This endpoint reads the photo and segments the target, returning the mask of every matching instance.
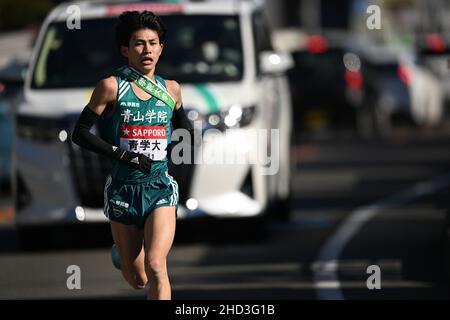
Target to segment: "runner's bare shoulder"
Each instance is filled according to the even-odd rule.
[[[173,80],[166,80],[166,83],[167,89],[170,95],[175,99],[176,103],[176,108],[178,109],[182,104],[181,87],[177,81]]]
[[[107,105],[114,104],[116,99],[117,94],[118,86],[117,82],[113,75],[109,77],[105,78],[98,82],[93,92],[90,100],[88,105],[92,110],[98,114],[102,114],[106,106]]]

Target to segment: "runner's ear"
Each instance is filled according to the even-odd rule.
[[[125,46],[120,46],[120,51],[122,55],[126,58],[128,58],[128,50],[129,48]]]

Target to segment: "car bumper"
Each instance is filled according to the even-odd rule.
[[[17,169],[23,181],[30,199],[29,203],[16,213],[16,221],[17,225],[34,225],[96,223],[108,221],[103,212],[103,188],[106,178],[109,160],[100,158],[92,153],[83,151],[69,142],[56,140],[43,143],[18,136],[16,144]],[[178,216],[181,220],[205,216],[225,218],[234,218],[253,217],[264,213],[266,203],[263,183],[264,176],[258,172],[260,166],[248,163],[238,164],[223,164],[207,163],[203,161],[193,165],[188,188],[180,196]],[[212,149],[226,151],[235,150],[237,158],[239,151],[232,148],[236,143],[236,136],[232,138],[222,135],[211,143],[205,142],[199,152],[203,155],[212,153]],[[244,180],[249,174],[252,179],[252,196],[242,191]],[[206,155],[200,158],[207,159]]]

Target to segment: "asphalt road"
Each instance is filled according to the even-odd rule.
[[[298,167],[293,177],[295,186],[291,222],[271,221],[266,238],[253,238],[237,237],[237,228],[226,226],[219,229],[206,223],[195,226],[179,225],[179,234],[169,257],[169,265],[174,299],[433,299],[450,299],[450,281],[446,275],[443,240],[444,222],[450,207],[450,134],[443,129],[438,132],[399,132],[386,141],[364,141],[344,135],[324,139],[304,140],[294,149]],[[64,235],[75,237],[77,245],[67,244],[56,249],[40,248],[31,252],[20,251],[14,229],[3,226],[0,230],[0,299],[70,298],[127,299],[144,299],[146,293],[130,289],[110,262],[108,229],[100,228],[87,232],[80,229]],[[81,289],[69,290],[65,284],[69,276],[66,272],[69,265],[78,265],[81,271]],[[374,273],[367,273],[368,266],[379,266],[380,289],[367,289],[367,280]],[[91,237],[88,248],[78,245],[87,242]],[[91,241],[96,233],[99,241]],[[220,230],[220,239],[215,238]]]

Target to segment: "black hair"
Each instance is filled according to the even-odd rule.
[[[155,31],[158,35],[160,43],[164,43],[165,37],[167,30],[160,17],[149,11],[126,11],[121,14],[118,18],[118,22],[115,28],[115,34],[116,44],[119,49],[122,45],[128,47],[129,43],[132,33],[138,30],[143,28],[147,28]]]

